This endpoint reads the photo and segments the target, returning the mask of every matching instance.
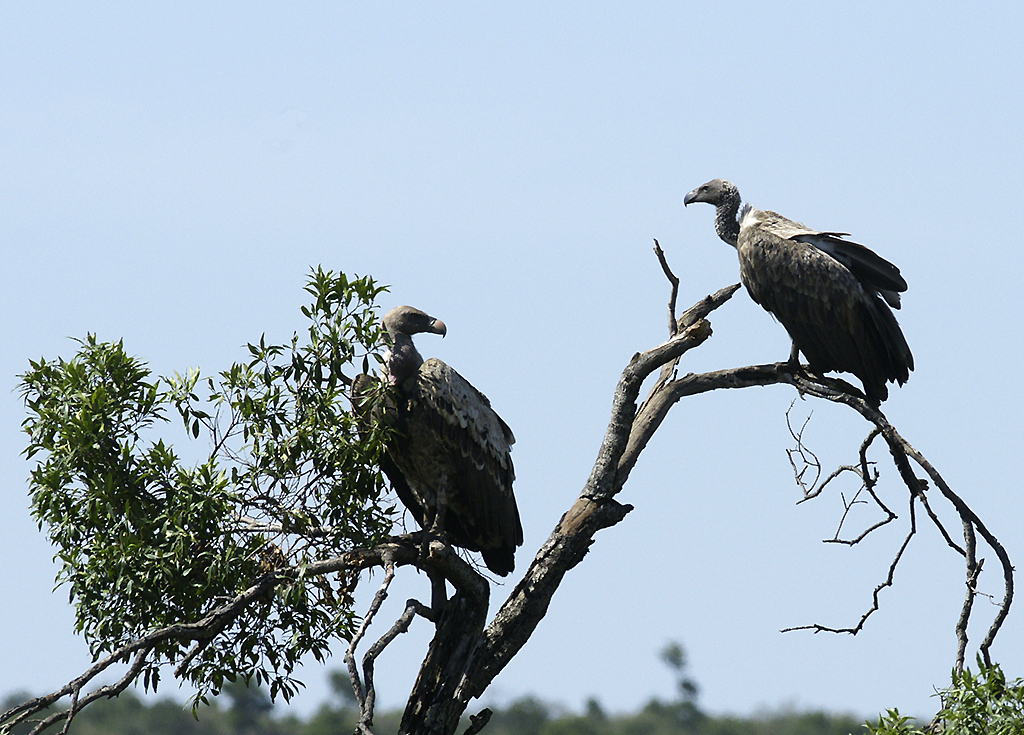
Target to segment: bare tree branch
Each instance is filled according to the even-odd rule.
[[[785,628],[780,632],[789,632],[799,630],[812,630],[816,633],[820,632],[843,633],[854,635],[859,634],[867,620],[872,614],[880,609],[879,595],[882,590],[893,585],[895,572],[897,566],[916,531],[916,524],[913,520],[913,498],[911,504],[911,528],[897,552],[895,557],[891,563],[885,581],[876,586],[872,594],[872,606],[862,616],[854,627],[836,628],[814,624]]]
[[[818,481],[821,476],[822,466],[816,454],[806,447],[803,441],[803,435],[813,413],[807,415],[798,433],[793,427],[790,418],[796,399],[791,402],[785,414],[787,429],[796,444],[795,448],[791,450],[786,450],[789,461],[794,472],[795,479],[803,494],[803,499],[798,502],[803,502],[820,494],[829,481],[839,474],[843,467],[836,471],[819,486]],[[815,478],[809,483],[805,482],[804,476],[808,470],[812,470]],[[802,466],[798,468],[794,457],[798,457]]]
[[[665,254],[660,245],[657,239],[654,239],[654,250],[665,275],[671,285],[671,291],[668,305],[669,319],[669,331],[670,337],[674,336],[678,332],[679,328],[675,315],[676,304],[678,292],[679,280],[674,274],[668,264]]]
[[[345,656],[361,713],[358,731],[371,735],[375,695],[373,673],[375,659],[419,614],[434,622],[435,632],[403,715],[400,733],[452,735],[471,698],[479,697],[533,634],[565,574],[583,559],[599,530],[618,524],[633,507],[616,500],[638,458],[677,400],[714,390],[789,383],[801,395],[847,404],[874,426],[860,449],[859,466],[842,466],[819,483],[820,463],[813,484],[805,485],[803,473],[818,461],[802,444],[803,429],[793,434],[804,469],[798,470],[792,454],[790,459],[805,499],[816,496],[838,475],[851,471],[861,478],[861,487],[848,503],[833,541],[854,545],[870,532],[896,518],[875,491],[879,473],[867,459],[868,448],[877,436],[882,436],[909,496],[910,529],[890,565],[886,579],[873,590],[872,606],[852,628],[832,628],[816,624],[795,628],[856,634],[879,607],[879,593],[893,584],[896,569],[916,530],[915,502],[920,501],[949,546],[964,556],[967,565],[966,596],[957,626],[958,643],[957,666],[962,666],[967,643],[966,631],[983,562],[976,558],[976,534],[995,551],[1003,570],[1005,592],[980,650],[987,663],[990,648],[1013,600],[1012,567],[1004,549],[963,500],[952,491],[927,460],[899,435],[880,411],[844,380],[812,375],[787,361],[678,376],[679,358],[712,336],[708,315],[729,300],[739,287],[737,283],[703,299],[675,318],[678,282],[656,240],[655,253],[671,286],[669,340],[631,358],[614,390],[609,421],[591,472],[574,503],[560,519],[488,625],[489,583],[478,571],[441,540],[420,534],[397,536],[374,548],[359,549],[303,567],[277,569],[255,581],[247,590],[211,610],[200,621],[165,627],[118,649],[61,690],[19,706],[0,716],[0,724],[14,724],[72,694],[72,710],[53,714],[37,728],[67,718],[97,697],[115,695],[138,677],[158,643],[171,640],[194,644],[174,671],[181,677],[203,646],[226,629],[249,606],[282,585],[331,573],[354,575],[372,567],[383,567],[386,574]],[[413,565],[450,584],[455,592],[443,605],[429,608],[411,599],[396,622],[364,654],[361,678],[355,654],[379,610],[397,567]],[[964,525],[964,547],[955,544],[927,502],[928,481],[915,476],[915,463],[956,510]],[[851,540],[839,540],[845,516],[866,492],[887,517]],[[129,670],[117,684],[78,697],[83,687],[105,668],[135,656]],[[466,735],[477,735],[491,714],[487,709],[472,717]],[[656,370],[660,373],[638,408],[641,386]],[[238,519],[258,532],[270,530],[256,519]]]
[[[386,552],[383,557],[385,572],[385,576],[371,603],[370,607],[363,619],[351,641],[344,658],[347,665],[355,696],[360,709],[359,728],[367,732],[372,728],[375,697],[371,674],[366,674],[365,687],[360,677],[355,657],[355,650],[387,596],[387,591],[395,573],[395,565],[391,554]]]
[[[873,429],[862,443],[860,448],[858,465],[840,465],[818,484],[817,480],[822,472],[817,456],[803,445],[803,433],[811,416],[806,419],[799,433],[793,431],[787,409],[787,426],[797,445],[795,450],[786,450],[794,470],[796,482],[803,492],[803,496],[798,504],[818,497],[831,482],[846,473],[851,473],[860,479],[860,485],[850,501],[846,501],[845,494],[841,493],[844,510],[833,538],[824,540],[824,542],[842,544],[852,546],[858,544],[871,533],[897,518],[896,514],[890,510],[874,491],[879,475],[867,458],[867,451],[873,441],[880,433],[878,429]],[[840,538],[840,534],[850,512],[855,505],[868,502],[859,499],[866,492],[886,516],[863,530],[859,535],[849,539]],[[797,469],[793,456],[799,456],[804,463],[811,463],[817,476],[809,488],[803,480],[804,469]]]
[[[138,678],[145,665],[150,648],[138,649],[135,659],[125,674],[115,684],[104,686],[91,692],[84,697],[79,696],[85,684],[102,670],[95,666],[60,690],[61,694],[55,697],[53,694],[38,698],[12,709],[0,716],[0,726],[11,727],[24,721],[30,716],[46,709],[62,697],[71,694],[74,700],[70,709],[57,712],[42,720],[30,731],[30,735],[36,735],[61,720],[66,721],[62,731],[66,732],[75,714],[92,702],[104,697],[112,697],[121,693]]]

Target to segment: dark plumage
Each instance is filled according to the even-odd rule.
[[[383,409],[369,409],[359,400],[370,378],[362,374],[353,382],[353,399],[357,410],[383,421],[394,431],[380,464],[396,493],[421,527],[443,531],[451,544],[481,553],[489,570],[503,576],[513,571],[515,548],[524,542],[521,524],[512,488],[514,473],[510,451],[515,439],[510,429],[492,409],[487,398],[447,364],[435,358],[424,361],[413,344],[412,335],[423,332],[445,335],[445,324],[410,306],[399,306],[387,313],[383,320],[393,343],[385,357],[386,378],[395,388],[395,396]]]
[[[745,206],[740,210],[741,198],[737,188],[729,181],[716,178],[685,195],[684,203],[705,202],[716,206],[715,228],[720,238],[737,249],[742,281],[753,300],[775,316],[785,326],[793,341],[792,362],[802,352],[814,372],[842,371],[854,374],[862,381],[866,395],[879,403],[888,397],[887,382],[905,383],[914,367],[911,351],[890,308],[900,308],[900,293],[908,288],[897,267],[864,246],[843,239],[846,233],[817,231],[772,212]]]

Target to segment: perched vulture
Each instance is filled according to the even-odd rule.
[[[847,233],[816,231],[773,212],[752,208],[749,204],[740,209],[741,198],[737,188],[730,181],[715,179],[686,194],[683,203],[704,202],[716,205],[715,229],[721,239],[738,250],[741,279],[752,299],[776,317],[794,341],[790,360],[796,364],[799,351],[806,356],[811,370],[820,373],[835,371],[852,373],[862,381],[866,395],[878,403],[888,397],[887,382],[905,383],[914,367],[912,353],[889,306],[900,309],[900,294],[908,287],[898,268],[864,246],[842,239]]]
[[[359,374],[353,383],[353,401],[358,411],[386,422],[393,432],[380,464],[397,495],[421,527],[442,531],[451,544],[481,553],[489,570],[503,576],[513,571],[515,548],[523,543],[522,527],[512,488],[514,473],[510,452],[514,434],[491,407],[487,398],[453,369],[435,357],[424,361],[412,342],[412,336],[422,332],[446,335],[444,323],[410,306],[398,306],[385,315],[383,322],[392,343],[384,358],[385,376],[396,392],[383,408],[370,409],[359,399],[370,377]]]

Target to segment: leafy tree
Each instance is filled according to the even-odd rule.
[[[30,480],[33,513],[57,549],[63,582],[96,662],[82,676],[49,694],[0,713],[0,727],[19,723],[71,696],[71,708],[49,713],[36,728],[70,720],[86,706],[137,681],[156,688],[163,665],[197,688],[195,706],[234,681],[269,688],[270,698],[295,692],[294,665],[310,652],[319,660],[333,643],[347,641],[345,657],[359,714],[354,729],[450,735],[478,696],[528,641],[566,573],[582,561],[598,531],[618,524],[632,508],[616,500],[639,456],[670,410],[682,398],[706,391],[787,383],[803,394],[851,406],[873,427],[860,448],[858,464],[842,467],[820,481],[821,467],[796,432],[795,477],[808,499],[818,496],[840,472],[855,472],[863,482],[851,503],[870,499],[886,517],[854,538],[833,541],[854,545],[874,529],[897,518],[878,494],[879,465],[867,457],[876,439],[884,442],[910,500],[909,533],[876,591],[873,606],[854,627],[803,627],[855,634],[878,607],[878,590],[892,583],[894,570],[916,530],[916,508],[923,507],[947,543],[963,556],[968,573],[965,603],[957,624],[956,668],[961,669],[980,565],[978,543],[988,544],[1002,568],[1006,592],[979,650],[987,667],[990,648],[1012,601],[1012,565],[997,538],[870,401],[842,380],[813,375],[787,361],[679,376],[678,360],[712,336],[707,317],[736,291],[738,284],[708,295],[677,318],[675,306],[678,284],[659,247],[654,248],[671,286],[668,341],[633,356],[615,388],[610,419],[596,463],[574,504],[563,514],[506,599],[488,620],[490,584],[473,566],[441,539],[423,533],[392,536],[393,509],[377,464],[387,438],[384,427],[367,426],[353,414],[346,393],[356,370],[368,372],[385,339],[374,300],[384,289],[372,280],[314,270],[306,287],[313,301],[302,310],[309,323],[287,343],[249,345],[249,357],[210,378],[197,371],[156,379],[121,343],[103,342],[89,334],[72,360],[33,361],[22,378],[29,457],[36,461]],[[417,617],[436,627],[400,724],[377,717],[373,673],[375,659]],[[646,734],[704,727],[681,648],[668,650],[665,659],[679,674],[679,703],[652,703],[640,719],[618,724],[613,718],[579,717],[569,729]],[[428,605],[411,599],[399,619],[356,660],[397,569],[408,565],[426,571],[445,591]],[[205,437],[210,451],[194,466],[182,462],[159,431],[176,413],[192,438]],[[953,540],[929,505],[929,482],[950,503],[963,523],[963,545]],[[362,616],[353,608],[353,591],[368,569],[383,567],[383,578],[369,609]],[[503,725],[563,729],[525,705]],[[94,677],[118,664],[126,669],[114,684],[88,690]],[[490,709],[471,715],[467,735],[473,735],[488,723]],[[386,400],[389,387],[378,380],[371,400]],[[659,373],[642,402],[640,392],[648,377]],[[350,707],[328,709],[347,720]]]
[[[259,723],[265,720],[273,708],[273,703],[264,691],[257,686],[250,686],[240,681],[227,683],[222,692],[231,699],[230,714],[235,730],[241,733],[252,733],[257,732]]]
[[[987,666],[979,657],[978,664],[979,672],[976,676],[968,668],[953,671],[951,685],[938,693],[942,706],[927,731],[938,731],[946,735],[1024,735],[1024,681],[1019,678],[1008,683],[999,665]],[[925,733],[911,718],[900,714],[897,709],[891,709],[875,723],[868,723],[868,730],[876,735],[917,735]]]
[[[704,715],[696,705],[699,689],[695,681],[688,675],[686,670],[688,665],[685,649],[677,641],[671,641],[664,646],[660,652],[661,659],[672,671],[676,680],[678,700],[669,707],[675,719],[685,728],[692,728],[703,719]]]
[[[539,732],[552,717],[546,705],[534,696],[527,696],[514,701],[511,705],[503,710],[499,710],[494,713],[488,726],[488,730],[506,735],[534,735]]]
[[[369,278],[351,279],[317,269],[306,288],[315,301],[303,310],[310,322],[304,341],[296,334],[288,345],[249,344],[250,359],[206,380],[207,399],[199,400],[200,372],[154,380],[148,368],[117,343],[104,343],[89,334],[72,360],[36,361],[22,378],[27,408],[28,456],[41,458],[29,479],[33,513],[57,549],[62,566],[58,580],[68,586],[78,625],[96,658],[106,655],[92,672],[132,655],[133,663],[118,688],[141,675],[145,685],[156,688],[161,663],[177,663],[176,673],[198,687],[197,702],[217,693],[226,681],[269,682],[271,696],[290,696],[296,688],[290,674],[299,658],[310,651],[320,659],[336,637],[351,638],[356,618],[349,595],[353,578],[330,579],[315,563],[382,542],[394,523],[389,505],[380,502],[384,483],[375,468],[383,437],[376,431],[361,431],[348,408],[344,370],[376,349],[383,333],[372,304],[382,289]],[[205,432],[212,447],[206,460],[187,468],[161,438],[149,438],[170,412],[177,412],[194,438]]]

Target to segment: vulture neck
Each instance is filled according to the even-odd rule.
[[[399,385],[416,372],[423,363],[423,358],[416,349],[410,335],[399,332],[400,333],[391,333],[392,344],[386,359],[386,363],[390,382],[394,385]]]
[[[731,246],[736,247],[740,230],[738,215],[741,199],[738,190],[733,188],[723,192],[723,198],[716,208],[715,229],[720,238]]]

